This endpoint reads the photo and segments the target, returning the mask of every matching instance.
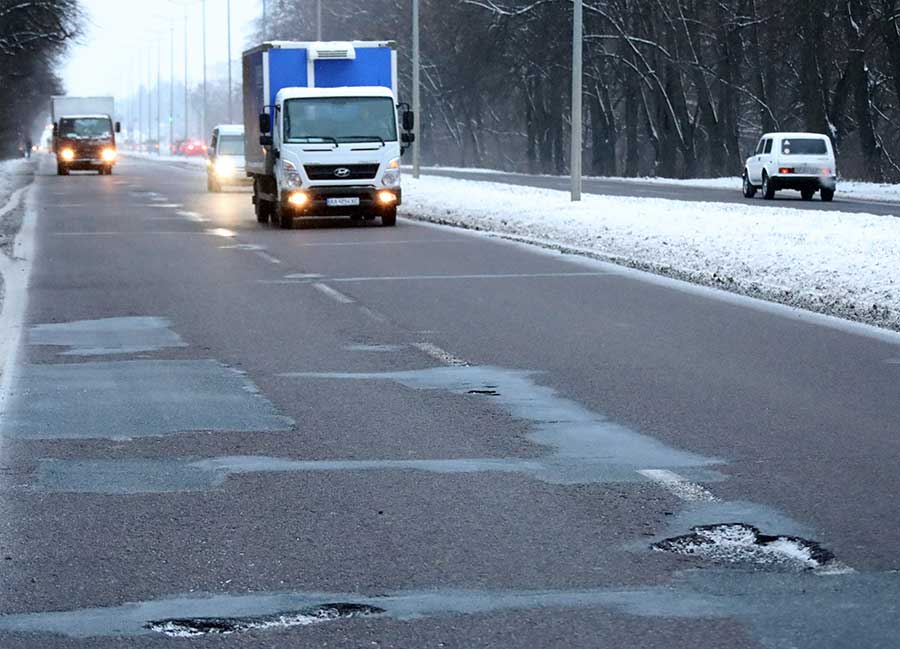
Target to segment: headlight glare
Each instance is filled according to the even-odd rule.
[[[117,153],[115,149],[109,148],[105,148],[102,152],[101,156],[104,162],[111,162],[115,161],[117,157]]]
[[[61,155],[62,159],[66,161],[70,161],[74,160],[75,155],[73,150],[70,148],[66,148],[61,151]]]

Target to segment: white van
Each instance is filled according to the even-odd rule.
[[[219,192],[227,185],[248,185],[253,182],[246,174],[246,166],[244,152],[244,125],[219,125],[213,129],[208,149],[207,176],[207,187],[209,192]]]
[[[743,193],[746,198],[753,198],[760,189],[765,199],[771,200],[780,189],[800,190],[803,200],[812,200],[816,192],[821,192],[821,200],[828,202],[832,201],[836,190],[836,167],[834,151],[830,138],[826,135],[810,133],[770,133],[762,136],[755,152],[746,162],[743,174]]]

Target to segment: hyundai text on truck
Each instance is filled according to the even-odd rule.
[[[253,179],[253,202],[258,221],[290,229],[296,216],[348,215],[355,218],[381,218],[383,226],[395,225],[398,206],[402,201],[400,155],[412,141],[413,115],[406,105],[397,102],[397,55],[392,42],[267,42],[243,53],[245,152],[247,175]]]
[[[53,151],[57,159],[57,175],[68,175],[71,170],[95,170],[102,175],[110,175],[117,159],[115,134],[120,132],[120,124],[113,121],[115,106],[114,97],[91,97],[53,96],[51,100],[51,113],[53,124]]]

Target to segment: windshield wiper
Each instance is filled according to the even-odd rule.
[[[289,141],[295,141],[304,139],[309,140],[315,139],[324,140],[333,143],[337,147],[339,147],[339,143],[337,139],[333,137],[329,136],[311,135],[304,135],[302,136],[294,136],[289,138]]]
[[[380,142],[382,146],[385,146],[385,140],[381,137],[377,135],[353,135],[349,136],[344,136],[342,139],[346,140],[351,139],[356,140],[369,141],[376,140]]]

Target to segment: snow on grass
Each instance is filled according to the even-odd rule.
[[[835,315],[900,329],[900,218],[828,211],[816,212],[758,204],[695,203],[658,199],[586,195],[581,203],[570,203],[568,192],[467,180],[424,176],[418,180],[405,178],[403,214],[414,218],[499,233],[555,247],[572,249],[630,266]]]
[[[627,178],[621,177],[585,176],[586,179],[642,185],[657,185],[730,190],[734,190],[736,201],[741,199],[742,180],[739,176],[729,177],[681,179],[650,177]],[[869,200],[885,202],[900,202],[900,184],[874,183],[839,179],[837,197],[860,200]],[[490,169],[451,167],[430,167],[425,169],[438,174],[443,171],[491,175],[499,174],[529,177],[525,174]],[[540,175],[543,177],[560,177],[558,176]]]
[[[32,163],[28,160],[24,159],[14,159],[10,160],[0,161],[0,207],[6,204],[11,194],[25,183],[24,178],[30,175],[29,168]]]

